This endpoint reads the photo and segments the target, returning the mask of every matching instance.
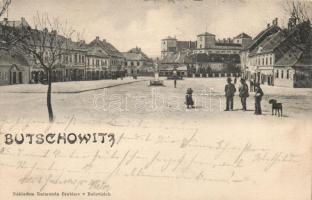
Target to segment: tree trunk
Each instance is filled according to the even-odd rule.
[[[54,121],[53,108],[52,110],[51,98],[52,82],[52,70],[50,69],[47,70],[48,76],[48,84],[47,99],[47,105],[49,117],[49,121],[52,122]]]

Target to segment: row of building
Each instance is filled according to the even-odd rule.
[[[154,62],[138,47],[132,49],[127,52],[121,52],[118,50],[110,43],[104,39],[97,37],[89,43],[82,41],[74,42],[69,37],[69,53],[60,56],[59,63],[57,67],[53,70],[52,81],[71,81],[94,80],[117,78],[123,76],[128,76],[137,75],[143,73],[150,72]],[[45,82],[47,78],[45,72],[40,65],[40,63],[29,55],[10,47],[4,44],[5,40],[0,38],[0,85],[18,84],[25,83],[32,83]],[[9,27],[18,28],[24,26],[30,27],[25,19],[23,18],[18,21],[9,21],[6,19],[0,22],[0,28]]]
[[[299,88],[306,87],[312,87],[312,53],[311,49],[312,35],[311,25],[309,20],[305,21],[299,23],[294,14],[289,20],[288,27],[284,29],[278,26],[278,22],[276,18],[271,25],[269,23],[266,28],[257,35],[252,41],[250,45],[241,52],[241,64],[243,73],[246,78],[251,79],[262,84],[278,86]]]
[[[175,69],[180,76],[201,77],[240,75],[247,79],[263,84],[287,87],[312,87],[312,53],[311,49],[312,35],[311,25],[309,20],[305,21],[299,23],[294,14],[289,20],[288,27],[283,29],[279,27],[277,18],[255,37],[253,38],[245,33],[242,33],[235,37],[221,40],[217,40],[215,35],[207,32],[198,35],[196,41],[180,41],[173,37],[167,37],[161,41],[161,46],[160,75],[165,76],[171,76]]]

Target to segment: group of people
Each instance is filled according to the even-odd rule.
[[[226,107],[225,111],[233,111],[234,103],[234,97],[237,90],[236,89],[235,85],[237,80],[237,78],[234,79],[235,84],[232,83],[232,80],[229,76],[227,79],[227,83],[225,87]],[[240,96],[242,106],[242,110],[247,111],[247,98],[249,97],[249,88],[244,78],[240,78],[240,85],[238,90],[239,92],[239,98]],[[256,83],[251,86],[253,87],[250,91],[251,92],[255,91],[255,113],[256,115],[260,115],[262,114],[261,103],[262,98],[264,94],[261,88],[259,83]],[[192,96],[193,92],[192,88],[188,88],[186,92],[186,100],[185,102],[187,106],[187,108],[194,108],[194,102]]]
[[[229,111],[232,110],[233,112],[234,98],[236,91],[235,83],[233,85],[232,80],[229,76],[227,79],[227,83],[225,87],[226,107],[225,111]],[[247,99],[249,96],[249,89],[245,79],[241,77],[240,83],[241,83],[238,90],[239,90],[239,97],[241,98],[242,110],[247,111]],[[261,105],[262,96],[264,95],[259,83],[255,83],[254,85],[254,89],[255,95],[254,94],[255,100],[255,113],[256,115],[260,115],[262,114]]]

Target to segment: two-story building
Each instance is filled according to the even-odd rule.
[[[153,64],[153,60],[146,55],[141,49],[141,48],[136,47],[137,48],[130,49],[128,52],[124,52],[123,55],[125,59],[125,64],[124,62],[126,72],[129,76],[141,74],[142,75],[149,75],[154,72]]]

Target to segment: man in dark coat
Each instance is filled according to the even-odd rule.
[[[241,99],[242,106],[242,110],[246,111],[247,110],[246,101],[249,96],[249,89],[247,84],[246,83],[245,79],[241,78],[243,79],[240,80],[241,84],[239,88],[239,95]]]
[[[256,115],[260,115],[262,114],[261,103],[262,97],[264,94],[260,86],[260,83],[256,83],[255,86],[255,113]]]
[[[226,84],[225,89],[226,105],[226,110],[224,111],[229,111],[230,109],[233,110],[233,98],[236,91],[235,85],[233,83],[232,85],[232,80],[229,76],[227,79],[227,86]]]

